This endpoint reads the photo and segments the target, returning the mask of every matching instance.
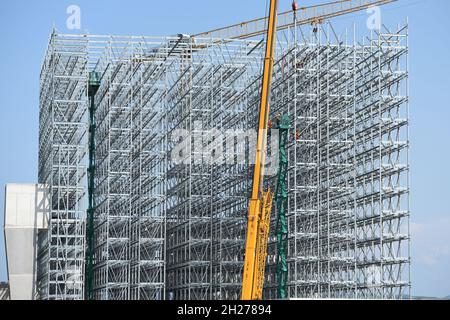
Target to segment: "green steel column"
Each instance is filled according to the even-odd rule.
[[[286,181],[288,168],[288,160],[286,147],[287,145],[291,119],[290,119],[289,115],[282,115],[277,121],[275,129],[279,129],[279,169],[277,181],[276,198],[277,211],[278,215],[276,232],[278,252],[277,253],[277,268],[278,292],[278,299],[285,299],[288,297],[286,288],[288,272],[287,265],[288,226],[286,217],[288,204],[288,194]]]
[[[96,112],[95,103],[95,95],[99,89],[100,83],[99,73],[90,71],[88,84],[89,110],[89,156],[88,179],[88,206],[86,224],[86,238],[87,244],[85,276],[85,296],[86,300],[94,300],[93,281],[94,246],[94,225],[95,199],[94,195],[95,185],[95,137],[96,125],[95,110]]]

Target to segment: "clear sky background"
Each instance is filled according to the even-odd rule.
[[[3,225],[4,187],[5,183],[33,183],[37,181],[39,74],[49,35],[54,24],[62,33],[74,32],[66,29],[67,7],[73,4],[81,7],[82,32],[94,34],[141,35],[173,35],[181,33],[192,34],[263,16],[266,10],[266,0],[172,0],[168,1],[144,0],[95,0],[42,0],[38,1],[8,0],[0,3],[0,129],[0,225]],[[450,99],[450,51],[449,26],[450,0],[402,0],[382,8],[383,24],[393,26],[409,17],[410,29],[411,166],[412,242],[413,246],[412,277],[414,295],[443,297],[450,295]],[[367,14],[363,12],[355,15],[338,18],[333,24],[337,31],[357,20],[360,35],[366,34],[365,25]],[[0,282],[7,279],[3,239],[0,235]],[[280,0],[280,10],[289,10],[291,0]],[[324,1],[298,1],[301,7]]]

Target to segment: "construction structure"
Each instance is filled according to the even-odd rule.
[[[49,200],[48,209],[48,228],[38,235],[38,244],[37,297],[43,299],[82,299],[84,291],[85,228],[86,208],[86,187],[88,142],[86,122],[87,96],[86,60],[87,56],[86,41],[74,45],[67,43],[56,44],[51,38],[43,65],[40,82],[39,147],[38,180],[48,187]]]
[[[253,155],[252,136],[257,121],[263,45],[260,38],[217,37],[221,31],[195,36],[181,35],[170,37],[66,35],[53,31],[41,75],[39,183],[49,185],[50,213],[48,230],[40,235],[38,262],[38,297],[42,299],[197,299],[239,299],[241,290],[244,247]],[[288,164],[286,170],[288,200],[284,214],[287,222],[286,251],[287,275],[286,286],[287,298],[368,298],[401,299],[410,294],[408,114],[408,24],[373,31],[358,38],[356,27],[337,34],[330,24],[298,25],[294,24],[280,29],[276,49],[271,108],[273,115],[289,114],[291,134],[286,144]],[[265,299],[277,299],[277,231],[278,212],[274,210],[267,261]],[[89,94],[89,80],[94,71],[98,76],[98,88]],[[93,195],[92,219],[87,219],[89,192]],[[86,240],[86,230],[93,230],[91,250]],[[275,191],[277,170],[267,182]],[[93,171],[94,175],[89,189],[88,177]],[[85,265],[92,257],[92,268]]]
[[[5,300],[10,300],[9,288],[9,284],[6,282],[0,282],[0,301]]]

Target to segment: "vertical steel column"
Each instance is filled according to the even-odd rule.
[[[86,260],[85,283],[85,296],[86,300],[94,300],[94,292],[93,288],[94,282],[93,268],[94,262],[94,228],[95,202],[95,177],[96,173],[95,158],[95,153],[96,147],[95,143],[96,121],[95,95],[100,87],[100,80],[98,72],[89,72],[88,88],[89,108],[89,144],[88,148],[89,152],[88,181],[88,203],[86,227],[86,237],[87,245]]]

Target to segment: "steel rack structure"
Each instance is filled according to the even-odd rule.
[[[38,242],[38,275],[37,298],[53,300],[83,299],[84,291],[84,251],[85,247],[84,228],[84,221],[86,214],[86,170],[87,142],[86,127],[88,102],[87,97],[87,83],[88,61],[87,40],[81,37],[70,39],[53,32],[50,38],[48,50],[43,63],[40,79],[39,158],[38,180],[40,184],[49,186],[48,229],[40,232]]]
[[[85,223],[87,205],[88,119],[88,80],[90,71],[98,72],[101,85],[95,95],[95,140],[93,298],[100,300],[213,299],[239,299],[244,256],[245,226],[250,187],[255,131],[260,85],[262,47],[260,39],[244,40],[189,37],[185,35],[166,37],[65,35],[54,32],[51,37],[41,76],[39,183],[50,186],[51,212],[48,232],[41,233],[39,241],[38,297],[42,299],[84,299]],[[410,290],[408,114],[408,25],[375,31],[359,41],[355,29],[338,37],[330,24],[316,26],[292,26],[279,32],[272,95],[272,116],[287,114],[292,120],[287,148],[289,164],[287,176],[288,206],[286,214],[288,223],[288,298],[373,298],[396,299],[408,296]],[[267,261],[265,298],[277,298],[275,225],[278,213],[274,210]],[[275,188],[277,169],[266,183]],[[270,146],[268,153],[276,159],[275,146]]]
[[[169,299],[237,299],[240,294],[244,248],[244,227],[248,185],[246,181],[248,164],[245,160],[245,147],[235,136],[240,132],[245,134],[247,114],[246,102],[248,94],[247,89],[249,80],[256,78],[260,70],[259,51],[253,50],[257,42],[248,41],[220,42],[209,40],[201,45],[202,50],[191,54],[182,54],[178,65],[174,65],[175,71],[179,75],[168,98],[169,120],[169,134],[179,142],[178,137],[182,138],[181,143],[170,144],[168,152],[170,158],[167,176],[167,240],[168,270],[167,287]],[[197,38],[195,43],[189,42],[183,51],[192,52],[199,45]],[[236,148],[240,148],[243,161],[235,160]]]
[[[226,137],[221,130],[228,128],[232,129],[245,122],[246,109],[244,104],[245,92],[250,74],[254,79],[258,73],[259,51],[248,54],[257,43],[253,41],[238,41],[213,46],[211,40],[198,39],[194,42],[187,37],[181,36],[165,38],[138,37],[126,38],[111,37],[95,67],[101,78],[101,85],[96,95],[96,219],[95,223],[96,247],[94,274],[94,299],[207,299],[223,297],[236,298],[239,293],[244,231],[242,223],[245,215],[240,210],[246,206],[246,185],[241,183],[233,189],[228,188],[228,179],[248,174],[241,169],[248,166],[222,165],[207,147],[212,143],[208,140],[212,129],[217,130],[217,141]],[[188,133],[188,138],[181,144],[175,138],[180,131]],[[174,159],[175,149],[181,145],[186,152],[178,159]],[[222,186],[213,179],[227,181]]]
[[[163,98],[166,93],[166,65],[164,61],[168,56],[164,48],[153,50],[163,40],[149,37],[111,37],[105,41],[106,45],[95,69],[101,76],[101,85],[96,96],[97,110],[97,140],[96,151],[98,173],[96,179],[97,204],[95,228],[96,232],[96,264],[94,268],[94,298],[101,300],[152,300],[165,298],[165,239],[166,235],[165,196],[165,178],[167,162],[166,150],[167,140],[165,132],[167,125]]]
[[[280,50],[272,97],[273,115],[289,113],[293,118],[291,143],[288,152],[290,166],[288,175],[289,207],[288,221],[289,237],[288,261],[289,269],[288,290],[290,298],[402,299],[410,295],[409,174],[409,147],[408,62],[408,28],[406,23],[391,29],[383,28],[358,41],[355,27],[338,38],[331,25],[292,30],[284,37],[295,39]],[[276,255],[275,238],[273,238],[268,257],[266,297],[276,299]]]

